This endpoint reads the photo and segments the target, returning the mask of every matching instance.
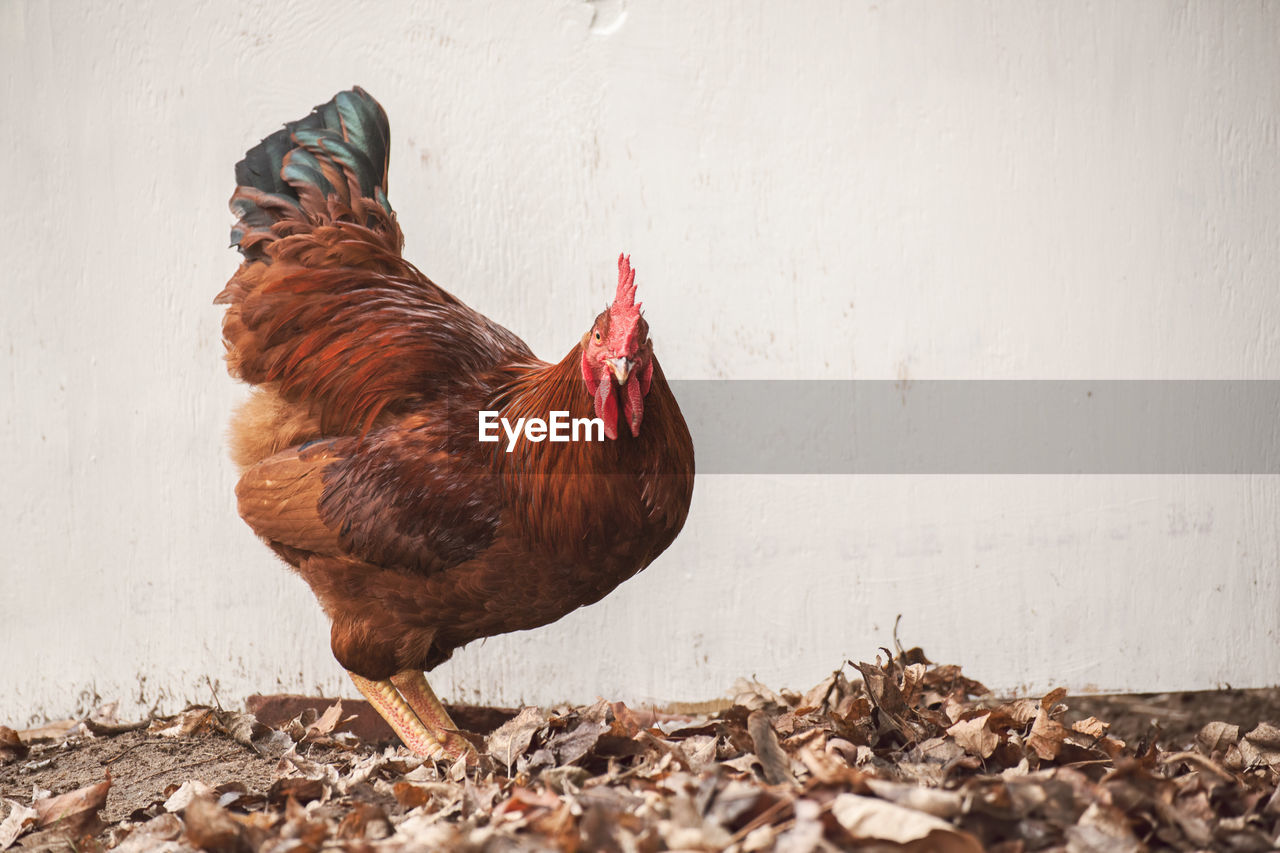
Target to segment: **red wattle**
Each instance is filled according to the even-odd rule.
[[[617,439],[617,425],[618,415],[617,398],[612,392],[613,382],[606,379],[598,382],[595,394],[595,409],[597,416],[601,418],[604,424],[605,435],[610,439]]]
[[[640,378],[633,372],[626,383],[623,411],[633,436],[638,437],[644,410],[644,392],[641,387]]]

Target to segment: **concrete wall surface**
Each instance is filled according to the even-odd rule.
[[[390,196],[407,236],[406,256],[461,298],[521,334],[541,357],[557,359],[581,336],[612,291],[616,253],[631,252],[656,346],[669,377],[687,379],[1280,379],[1280,3],[916,2],[700,3],[626,0],[441,3],[229,0],[116,4],[0,1],[0,572],[0,723],[65,715],[101,699],[122,699],[128,712],[209,700],[209,680],[225,704],[268,690],[355,694],[328,650],[328,626],[305,585],[278,563],[236,516],[224,424],[244,390],[225,375],[216,294],[238,263],[227,242],[233,164],[257,139],[355,83],[384,104],[392,124]],[[602,602],[541,630],[489,639],[463,650],[433,678],[442,697],[505,704],[593,699],[696,700],[722,696],[739,675],[801,688],[889,643],[897,614],[901,639],[1001,690],[1147,690],[1274,685],[1280,670],[1277,475],[974,474],[858,476],[716,474],[700,477],[687,529],[659,562]]]

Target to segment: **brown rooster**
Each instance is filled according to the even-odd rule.
[[[672,543],[686,519],[695,475],[691,437],[650,344],[628,258],[620,257],[616,298],[558,364],[539,361],[519,338],[437,286],[401,256],[403,237],[386,196],[389,128],[385,112],[371,96],[355,87],[261,141],[237,166],[232,238],[244,260],[216,301],[228,306],[223,323],[229,373],[257,387],[231,423],[232,456],[243,473],[236,489],[240,514],[253,530],[307,581],[330,618],[332,653],[409,748],[421,755],[457,757],[471,752],[423,675],[473,639],[544,625],[600,598],[653,561]],[[485,411],[513,425],[524,419],[585,419],[577,441],[536,441],[542,433],[528,428],[522,440],[480,441]]]

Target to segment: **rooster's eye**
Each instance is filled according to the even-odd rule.
[[[594,338],[596,342],[600,342],[602,339],[601,333],[597,329],[594,334]]]

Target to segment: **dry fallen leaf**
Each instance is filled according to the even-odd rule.
[[[28,745],[46,742],[57,742],[63,740],[70,731],[78,724],[77,720],[68,719],[49,722],[40,726],[19,731],[18,734],[23,743]]]
[[[1075,722],[1071,727],[1073,731],[1094,738],[1100,738],[1104,736],[1110,725],[1099,720],[1093,716],[1089,717]]]
[[[29,753],[29,749],[15,730],[4,726],[0,726],[0,764],[19,759],[25,758]]]
[[[964,812],[964,796],[957,791],[944,790],[911,784],[869,778],[865,780],[866,786],[881,799],[943,819],[953,819]]]
[[[134,721],[123,721],[118,718],[119,702],[109,702],[95,708],[83,721],[84,727],[93,734],[99,736],[110,736],[145,728],[148,724],[148,720]]]
[[[751,711],[748,720],[748,730],[756,749],[766,781],[773,785],[794,784],[795,780],[790,768],[790,760],[781,747],[768,715],[762,710]]]
[[[193,848],[214,853],[232,853],[244,847],[241,826],[229,813],[221,808],[210,797],[198,796],[184,809],[183,816],[186,830],[185,839]]]
[[[1025,742],[1042,760],[1052,760],[1056,758],[1062,747],[1063,742],[1069,734],[1069,730],[1051,716],[1055,707],[1066,695],[1067,691],[1061,687],[1044,696],[1036,713],[1030,734]]]
[[[1239,726],[1219,721],[1215,721],[1206,724],[1200,730],[1196,738],[1197,743],[1207,752],[1211,755],[1216,752],[1225,751],[1239,741]]]
[[[999,736],[987,728],[986,724],[992,715],[989,713],[956,723],[946,730],[947,734],[951,736],[965,751],[984,759],[990,757],[995,750],[999,743]]]
[[[199,797],[211,798],[214,794],[213,789],[204,782],[196,780],[189,780],[185,782],[164,801],[163,806],[166,812],[174,813],[182,811],[195,799]]]
[[[1103,802],[1093,801],[1080,817],[1077,826],[1067,829],[1066,834],[1069,841],[1087,849],[1119,853],[1138,853],[1146,849],[1134,833],[1122,809]]]
[[[753,679],[744,679],[740,678],[734,684],[730,694],[734,704],[752,710],[767,708],[778,708],[785,707],[786,703],[779,695],[763,684]]]
[[[557,808],[562,802],[561,798],[550,791],[536,791],[521,787],[516,787],[508,794],[508,798],[494,810],[495,816],[510,819],[526,816],[536,810],[551,810]]]
[[[1239,741],[1238,746],[1246,768],[1265,766],[1274,770],[1280,768],[1280,729],[1270,723],[1262,722]]]
[[[149,728],[150,732],[159,736],[172,738],[187,737],[202,731],[212,730],[214,710],[211,708],[198,706],[187,709],[171,718],[154,721]]]
[[[494,760],[507,767],[513,766],[516,759],[528,749],[535,733],[547,723],[548,717],[546,713],[537,707],[523,707],[517,716],[503,724],[488,737],[486,744],[486,751]]]
[[[276,780],[271,786],[267,794],[268,802],[282,806],[287,800],[291,798],[302,804],[321,799],[325,796],[325,784],[318,779],[311,779],[303,777],[284,777]]]
[[[794,817],[792,826],[779,834],[776,840],[775,850],[781,853],[806,853],[817,849],[823,838],[824,828],[821,822],[821,805],[810,799],[800,798],[793,805]]]
[[[97,813],[105,807],[107,795],[111,785],[110,773],[103,782],[57,796],[44,798],[34,801],[33,806],[37,813],[37,829],[54,829],[70,838],[77,839],[85,835],[96,835],[104,826]]]
[[[278,768],[281,772],[321,781],[333,789],[339,787],[340,779],[337,768],[329,763],[314,761],[299,754],[294,750],[290,750],[281,757]],[[415,766],[422,763],[422,759],[417,758]]]
[[[570,728],[550,739],[547,744],[547,748],[555,757],[558,764],[569,764],[583,757],[594,747],[600,736],[610,729],[606,721],[609,708],[607,701],[601,700],[594,705],[581,712],[576,721],[570,724]]]
[[[309,726],[308,726],[304,735],[304,739],[309,739],[331,734],[342,720],[342,701],[337,701],[332,705]]]
[[[845,830],[856,840],[889,842],[903,846],[907,849],[940,853],[982,853],[983,847],[975,837],[954,827],[945,821],[922,812],[877,799],[843,792],[832,802],[831,813]]]
[[[343,840],[364,841],[377,841],[387,838],[394,832],[394,828],[383,809],[376,805],[370,803],[356,802],[350,811],[340,821],[336,831],[336,837]]]
[[[252,714],[220,711],[213,716],[213,725],[230,736],[234,740],[259,755],[271,758],[280,757],[295,746],[292,738],[283,732],[263,725]]]
[[[9,813],[3,822],[0,822],[0,851],[8,849],[18,837],[28,830],[37,826],[38,814],[36,810],[13,800],[6,800],[10,807]]]

